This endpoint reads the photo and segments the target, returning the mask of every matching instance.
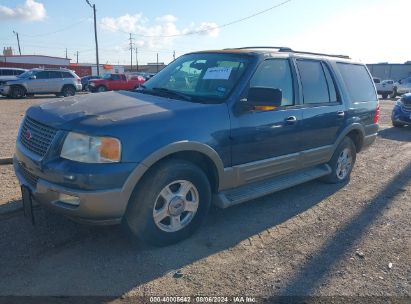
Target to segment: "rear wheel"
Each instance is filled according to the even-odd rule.
[[[76,92],[75,88],[71,86],[64,86],[61,92],[61,95],[65,97],[74,96]]]
[[[26,93],[26,91],[23,87],[19,86],[15,86],[11,88],[11,91],[9,95],[12,97],[10,98],[19,99],[25,97]]]
[[[151,244],[159,246],[163,246],[175,243],[189,237],[202,223],[208,213],[211,202],[211,191],[210,184],[206,175],[201,169],[192,163],[181,160],[175,160],[166,162],[155,167],[147,174],[136,188],[130,200],[124,221],[129,230],[139,239]]]
[[[349,137],[345,137],[339,145],[333,155],[329,163],[332,171],[328,176],[324,176],[322,180],[328,183],[342,183],[348,181],[356,160],[356,150],[355,146],[353,142]]]

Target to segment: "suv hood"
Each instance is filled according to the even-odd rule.
[[[114,92],[96,93],[61,99],[29,108],[27,115],[36,120],[45,124],[56,128],[69,130],[78,129],[85,125],[92,127],[100,128],[109,125],[129,124],[150,117],[164,117],[169,118],[177,112],[203,107],[208,107],[209,105],[193,103],[144,94],[136,92],[122,91]]]

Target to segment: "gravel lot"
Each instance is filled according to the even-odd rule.
[[[0,240],[0,295],[87,295],[110,296],[127,298],[142,295],[196,295],[219,296],[241,295],[260,296],[308,295],[323,296],[392,296],[405,303],[411,295],[411,128],[395,129],[391,127],[390,113],[395,101],[385,100],[381,102],[381,132],[375,144],[359,155],[350,183],[346,185],[328,185],[314,181],[225,210],[213,209],[204,227],[192,238],[179,244],[165,248],[146,248],[131,242],[119,227],[92,227],[80,225],[40,208],[35,209],[37,224],[34,228],[24,220],[21,210],[5,213],[13,206],[21,204],[19,188],[10,166],[0,166]],[[42,99],[11,100],[0,99],[0,156],[12,155],[18,125],[26,108],[48,100]]]

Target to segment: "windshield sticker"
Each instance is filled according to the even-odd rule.
[[[228,80],[231,74],[232,68],[220,67],[215,67],[211,68],[208,68],[203,78],[205,80]]]

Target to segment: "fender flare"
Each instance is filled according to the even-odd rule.
[[[361,136],[361,141],[360,146],[358,150],[358,152],[361,150],[365,136],[366,135],[365,132],[364,127],[362,124],[358,123],[353,123],[345,128],[340,134],[333,146],[333,148],[334,152],[337,147],[347,135],[348,134],[352,131],[356,131],[360,132]]]
[[[211,147],[203,143],[186,141],[181,141],[179,142],[171,143],[155,151],[139,163],[127,179],[123,187],[122,196],[121,201],[125,202],[125,209],[134,189],[145,173],[156,163],[169,155],[179,152],[198,152],[209,158],[215,165],[221,184],[221,178],[224,174],[224,165],[218,153]]]

